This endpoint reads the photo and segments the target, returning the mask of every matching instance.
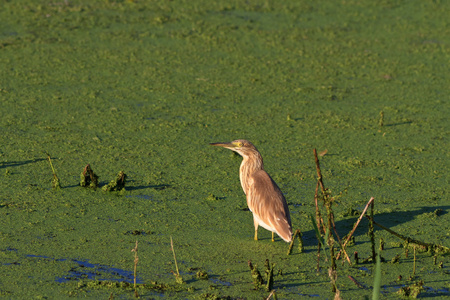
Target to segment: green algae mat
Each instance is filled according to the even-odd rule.
[[[23,0],[0,2],[0,297],[8,299],[62,299],[66,298],[133,299],[138,295],[144,299],[267,299],[334,298],[328,273],[329,251],[317,256],[318,242],[310,216],[315,214],[314,198],[317,178],[313,149],[318,149],[323,181],[334,198],[333,207],[336,230],[341,238],[350,231],[369,199],[374,196],[374,221],[402,235],[427,243],[450,247],[449,155],[450,35],[449,2],[425,0],[341,1],[40,1]],[[258,241],[253,240],[253,221],[237,176],[242,157],[208,145],[213,142],[226,142],[241,138],[250,140],[263,155],[266,170],[279,185],[288,202],[294,230],[301,229],[304,249],[300,253],[296,237],[291,254],[287,256],[288,244],[261,228]],[[377,252],[382,238],[381,299],[398,299],[401,292],[420,285],[419,297],[447,298],[450,294],[450,257],[413,247],[398,237],[375,226],[375,240]],[[375,271],[367,221],[364,217],[346,248],[352,264],[340,258],[337,263],[335,283],[342,299],[372,298]],[[80,187],[80,176],[88,164],[98,177],[99,188]],[[122,171],[126,174],[125,189],[102,191]],[[262,284],[256,284],[248,261],[262,274]],[[47,154],[60,181],[60,189],[52,189],[53,173]],[[266,271],[273,274],[273,285],[266,290]]]

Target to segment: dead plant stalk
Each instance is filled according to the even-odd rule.
[[[374,201],[374,197],[373,198],[372,196],[366,205],[363,211],[359,217],[352,230],[348,236],[347,237],[343,244],[343,248],[345,248],[359,224],[362,219],[364,216],[370,204]],[[339,259],[340,255],[340,251],[337,256],[337,259]]]
[[[138,241],[136,240],[135,248],[130,251],[133,252],[134,252],[134,257],[135,255],[134,262],[134,285],[135,297],[138,298],[139,296],[137,290],[137,284],[136,286],[137,280],[137,265],[139,260],[138,255]]]

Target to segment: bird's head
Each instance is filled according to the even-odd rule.
[[[210,145],[223,147],[229,149],[238,153],[242,156],[245,157],[250,157],[254,155],[259,155],[259,153],[255,146],[250,142],[246,140],[242,139],[238,139],[231,142],[223,143],[211,143]]]

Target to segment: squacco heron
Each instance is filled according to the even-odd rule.
[[[292,230],[289,209],[285,199],[281,191],[277,185],[264,169],[262,156],[253,144],[246,140],[239,139],[228,143],[211,143],[210,145],[223,147],[236,152],[243,157],[239,172],[241,185],[246,196],[248,206],[253,215],[255,231],[254,239],[257,240],[257,235],[258,225],[272,232],[272,241],[274,241],[274,232],[278,234],[284,241],[290,242],[292,238]]]

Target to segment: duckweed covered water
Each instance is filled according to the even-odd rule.
[[[248,260],[263,270],[266,258],[275,263],[274,287],[280,300],[310,297],[329,300],[332,296],[325,263],[322,257],[320,272],[316,272],[317,241],[308,216],[314,212],[316,173],[312,148],[329,151],[320,160],[325,183],[336,196],[336,226],[341,236],[349,232],[357,216],[352,210],[361,211],[371,196],[375,197],[376,221],[404,235],[430,243],[449,245],[448,147],[450,27],[447,2],[443,1],[276,1],[21,1],[2,2],[0,13],[0,179],[0,244],[1,268],[0,295],[10,299],[83,297],[98,298],[133,298],[134,242],[139,241],[138,292],[144,298],[181,299],[212,299],[222,297],[256,299],[269,296],[266,290],[254,290]],[[253,222],[237,177],[241,158],[227,150],[210,147],[208,143],[229,141],[244,137],[253,142],[263,155],[265,167],[284,192],[291,211],[293,227],[303,231],[305,252],[286,255],[288,245],[279,238],[272,244],[270,232],[260,229],[258,242],[253,241]],[[424,280],[423,297],[449,297],[449,257],[438,256],[435,264],[430,253],[418,253],[414,279],[412,249],[406,259],[401,240],[377,229],[375,238],[384,238],[381,291],[384,298],[396,298],[397,289]],[[369,263],[351,266],[339,264],[337,284],[343,298],[352,299],[372,295],[373,265]],[[349,253],[358,252],[361,260],[372,255],[365,219],[356,232],[355,246],[348,248]],[[79,187],[80,174],[88,163],[99,177],[100,188],[92,190]],[[125,192],[104,192],[100,189],[114,179],[119,170],[128,175]],[[175,269],[170,245],[172,235],[181,275],[186,283],[178,286],[172,273]],[[62,185],[61,190],[51,190],[52,171],[45,157],[48,151]],[[208,279],[196,278],[198,269],[208,273]],[[363,288],[358,287],[348,276],[352,276]],[[390,261],[397,255],[401,255],[397,263]]]

